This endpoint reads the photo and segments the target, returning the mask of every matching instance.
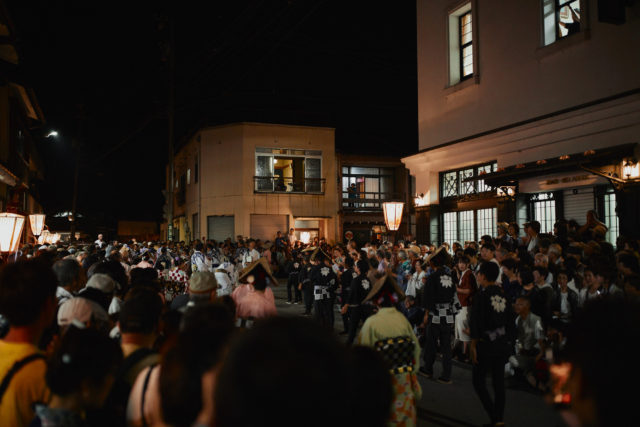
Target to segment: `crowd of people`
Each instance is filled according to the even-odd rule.
[[[638,242],[620,236],[615,247],[606,241],[607,228],[589,211],[585,225],[558,220],[551,234],[541,234],[538,221],[525,222],[522,234],[517,223],[499,223],[497,236],[482,236],[479,242],[449,242],[438,246],[408,241],[331,244],[321,237],[303,244],[292,229],[267,242],[240,236],[220,242],[205,239],[188,242],[106,242],[101,234],[94,243],[74,242],[40,246],[26,245],[0,272],[0,424],[24,426],[157,426],[342,425],[415,425],[422,392],[418,374],[444,385],[452,383],[452,359],[472,365],[474,389],[492,425],[504,425],[505,375],[515,382],[550,395],[554,404],[571,404],[574,413],[584,424],[605,425],[626,420],[632,397],[606,394],[602,389],[638,377],[624,368],[634,360],[625,345],[636,342],[640,287]],[[288,304],[300,304],[300,317],[278,317],[273,288],[286,285]],[[486,376],[492,375],[493,396],[487,391]],[[436,360],[442,360],[440,374],[435,375]]]

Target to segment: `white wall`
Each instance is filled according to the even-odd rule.
[[[448,11],[462,2],[446,0],[417,0],[418,56],[419,148],[424,149],[606,97],[640,87],[640,3],[635,2],[633,8],[627,8],[627,23],[619,26],[597,22],[597,0],[585,0],[589,36],[586,40],[583,34],[577,34],[546,47],[542,47],[541,0],[514,1],[486,0],[474,3],[477,7],[474,16],[478,36],[475,40],[478,84],[467,82],[448,88],[447,27]]]

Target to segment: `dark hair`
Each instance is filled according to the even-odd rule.
[[[532,272],[530,268],[526,267],[522,267],[519,272],[519,274],[521,281],[521,285],[527,285],[531,283],[533,283],[534,280]]]
[[[482,237],[481,235],[480,241],[484,242],[485,244],[485,245],[494,243],[493,242],[493,240],[492,236],[488,235],[483,235]]]
[[[368,261],[364,260],[358,260],[356,263],[356,265],[361,274],[365,274],[369,269],[369,265]]]
[[[150,268],[135,268],[131,269],[130,275],[131,281],[131,287],[134,287],[142,285],[150,285],[157,282],[158,278],[158,273],[156,269],[148,267]]]
[[[74,282],[78,277],[80,273],[82,268],[78,262],[74,259],[62,259],[55,262],[52,267],[55,274],[57,278],[58,285],[62,287],[66,287],[74,283]]]
[[[467,265],[471,264],[470,263],[470,259],[466,256],[464,255],[460,257],[459,257],[457,261],[457,262],[461,262]]]
[[[470,247],[468,247],[464,249],[464,255],[470,258],[473,257],[474,257],[477,255],[477,251],[474,249]]]
[[[540,266],[536,266],[534,267],[533,267],[532,271],[537,272],[538,272],[541,277],[546,278],[548,274],[548,269],[544,267]]]
[[[83,382],[87,381],[93,385],[98,386],[102,385],[109,374],[114,374],[122,360],[122,353],[118,343],[99,331],[90,328],[86,329],[81,329],[71,326],[62,337],[54,353],[47,363],[46,382],[52,393],[63,396],[79,391]]]
[[[128,281],[124,268],[120,262],[113,260],[109,260],[103,262],[97,263],[92,270],[91,274],[89,277],[95,274],[106,274],[119,284],[120,289],[125,289],[127,285]]]
[[[640,331],[637,327],[640,322],[640,304],[636,301],[620,298],[603,298],[590,301],[577,314],[570,326],[567,334],[566,355],[573,368],[580,371],[580,395],[593,399],[596,419],[593,425],[628,425],[630,420],[634,419],[637,409],[637,395],[633,393],[612,393],[611,385],[637,384],[640,380],[640,370],[628,368],[637,364],[637,354],[629,349],[629,344],[640,341]]]
[[[485,243],[482,247],[482,249],[486,249],[492,252],[495,252],[496,248],[494,244],[492,243]]]
[[[556,282],[557,280],[557,279],[560,275],[564,275],[567,276],[567,280],[570,281],[573,277],[572,272],[566,269],[561,269],[557,271],[555,276]]]
[[[622,264],[636,274],[640,273],[640,264],[638,258],[632,254],[623,252],[618,254],[618,262]]]
[[[210,399],[214,396],[202,396],[202,376],[221,361],[229,340],[234,331],[234,314],[224,304],[204,303],[195,306],[185,312],[181,324],[181,330],[176,343],[165,355],[160,376],[160,390],[163,416],[166,423],[176,426],[192,426],[203,406],[203,399]]]
[[[513,270],[516,271],[517,269],[517,265],[516,261],[512,258],[506,258],[501,261],[501,266],[502,266],[509,270]]]
[[[497,264],[493,262],[489,261],[484,261],[480,266],[478,272],[484,275],[487,281],[491,282],[495,282],[499,275],[499,268]]]
[[[348,268],[353,268],[354,266],[354,261],[352,257],[350,256],[346,256],[344,259],[345,266]]]
[[[345,426],[356,424],[356,415],[352,410],[357,401],[362,402],[359,396],[354,396],[353,373],[356,368],[346,348],[340,344],[332,333],[317,323],[306,319],[296,318],[274,317],[265,320],[243,334],[232,344],[218,376],[215,394],[215,425],[221,427],[241,427],[263,425],[298,426],[303,418],[305,426],[316,427],[332,425]],[[281,402],[282,396],[287,396],[287,415],[283,417]],[[305,387],[305,393],[291,393],[299,388],[302,383]],[[309,417],[309,407],[322,406]],[[249,401],[252,410],[246,410]],[[377,376],[375,372],[366,374]]]
[[[201,244],[200,242],[195,245],[195,250],[200,251],[202,251],[204,247],[202,243]]]
[[[119,314],[119,325],[122,333],[136,333],[149,334],[153,332],[157,326],[163,307],[162,300],[158,294],[152,289],[144,287],[132,289],[125,299],[124,303]]]
[[[51,268],[42,262],[37,260],[18,261],[14,263],[4,265],[0,270],[0,311],[7,319],[12,326],[25,326],[30,325],[39,317],[47,302],[55,297],[57,286],[57,279]]]

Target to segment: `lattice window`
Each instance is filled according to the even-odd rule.
[[[478,167],[478,176],[480,177],[485,174],[491,173],[492,171],[492,165],[486,165]],[[485,184],[484,180],[478,180],[478,191],[479,193],[492,191],[491,187]],[[498,164],[494,163],[495,168],[494,171],[497,170],[497,165]]]
[[[475,193],[475,182],[471,181],[465,182],[465,180],[474,176],[474,169],[467,169],[459,171],[460,177],[459,175],[460,189],[460,195],[464,195],[471,194]]]
[[[616,197],[615,193],[608,193],[604,195],[604,222],[608,229],[607,236],[607,241],[613,245],[616,246],[616,241],[619,235],[619,219],[616,212]]]
[[[458,172],[448,172],[448,173],[443,174],[442,191],[444,197],[452,197],[458,195]]]

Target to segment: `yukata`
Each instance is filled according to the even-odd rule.
[[[334,320],[333,306],[335,291],[338,287],[336,274],[331,267],[322,264],[313,267],[310,273],[310,278],[313,285],[314,306],[315,316],[321,325],[333,330]]]
[[[391,417],[387,423],[391,426],[415,426],[417,421],[417,403],[423,394],[416,375],[419,367],[420,346],[411,326],[403,314],[393,307],[383,307],[365,321],[357,340],[357,344],[371,347],[382,352],[382,357],[391,364],[393,395],[393,400],[391,412]],[[390,341],[397,342],[403,342],[410,346],[398,347],[390,345]],[[407,354],[407,350],[412,350],[412,354]]]
[[[257,291],[254,289],[250,289],[238,302],[236,308],[236,317],[240,322],[239,326],[248,326],[246,324],[242,325],[242,321],[251,321],[277,315],[277,311],[272,292],[270,288],[266,288],[265,291]]]
[[[191,264],[192,272],[203,271],[210,271],[205,255],[199,251],[194,251],[191,257]]]

